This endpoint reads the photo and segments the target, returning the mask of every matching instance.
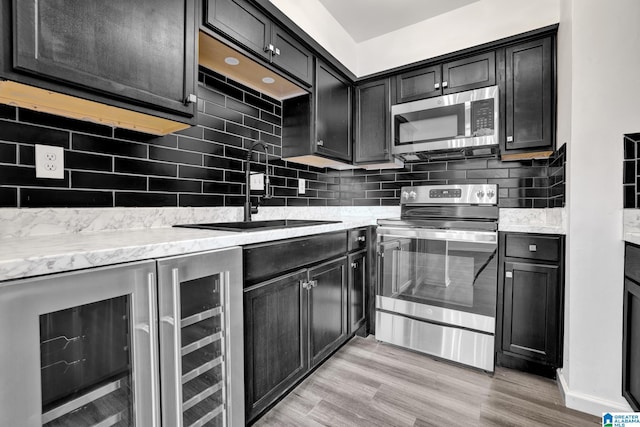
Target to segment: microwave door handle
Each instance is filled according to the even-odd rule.
[[[471,105],[472,105],[471,101],[466,101],[465,104],[464,115],[465,113],[464,121],[465,119],[465,136],[467,137],[471,137],[472,135],[471,111]]]

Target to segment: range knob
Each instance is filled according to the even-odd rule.
[[[414,191],[411,191],[409,194],[409,198],[411,199],[415,199],[417,195],[418,194]]]
[[[491,190],[487,192],[487,197],[491,199],[494,198],[495,194],[495,192]]]
[[[409,193],[407,191],[403,191],[402,194],[402,198],[404,199],[408,199],[409,197]]]
[[[476,194],[476,196],[480,199],[484,198],[485,194],[483,191],[478,191]]]

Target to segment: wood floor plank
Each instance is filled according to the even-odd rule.
[[[417,427],[451,425],[456,426],[504,426],[533,427],[553,425],[564,426],[601,426],[600,418],[565,408],[555,381],[504,368],[497,368],[493,375],[481,371],[432,358],[426,355],[378,342],[371,336],[367,338],[355,337],[256,423],[257,426],[413,426]]]

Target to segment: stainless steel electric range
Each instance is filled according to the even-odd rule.
[[[497,251],[498,185],[448,185],[403,187],[401,197],[401,217],[396,219],[382,219],[378,221],[378,276],[376,298],[376,339],[488,371],[494,371],[496,297],[497,293]]]

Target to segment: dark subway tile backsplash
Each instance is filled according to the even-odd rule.
[[[623,174],[623,186],[624,208],[640,208],[640,159],[638,145],[640,142],[640,133],[624,134],[623,143],[624,151]]]
[[[503,162],[496,158],[427,161],[407,164],[400,170],[358,170],[336,171],[295,164],[281,159],[282,111],[280,102],[212,71],[201,69],[199,77],[198,125],[171,135],[157,136],[0,105],[0,207],[149,207],[178,206],[243,206],[244,165],[248,147],[258,138],[268,142],[272,198],[261,201],[264,206],[398,206],[401,187],[408,185],[475,183],[497,183],[500,187],[500,207],[564,207],[565,173],[565,151],[563,146],[550,159]],[[35,179],[34,144],[55,145],[65,147],[65,180]],[[636,160],[625,166],[625,202],[636,202]],[[265,171],[263,153],[254,155],[253,172]],[[297,184],[299,178],[306,179],[307,192],[298,195]],[[636,153],[636,143],[625,140],[625,153]],[[252,192],[252,201],[257,201],[259,192]]]

